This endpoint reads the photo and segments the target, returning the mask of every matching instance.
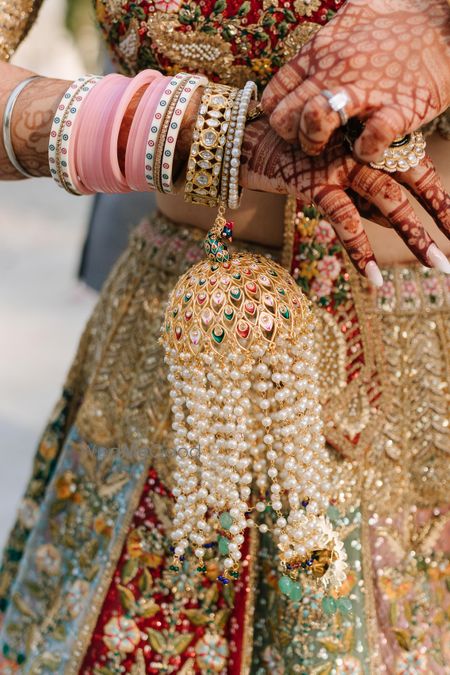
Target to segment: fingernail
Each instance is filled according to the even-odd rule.
[[[377,264],[373,261],[369,261],[365,268],[365,274],[370,283],[374,286],[378,288],[382,287],[384,282],[383,277],[379,268]]]
[[[446,274],[450,274],[450,263],[444,253],[434,243],[429,246],[427,253],[427,257],[431,265],[437,270]]]

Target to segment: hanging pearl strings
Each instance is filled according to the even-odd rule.
[[[270,531],[279,552],[279,561],[283,574],[279,583],[281,590],[294,599],[300,596],[299,575],[304,572],[321,581],[324,587],[338,588],[345,579],[346,557],[343,545],[325,514],[333,496],[330,467],[320,415],[317,358],[314,348],[314,319],[311,306],[286,270],[269,259],[247,253],[229,254],[224,240],[231,239],[232,227],[220,213],[206,238],[205,247],[208,257],[183,275],[170,296],[161,338],[169,371],[176,456],[173,531],[174,562],[170,569],[176,571],[184,557],[192,552],[197,560],[197,571],[206,571],[205,561],[211,554],[220,556],[223,571],[217,579],[225,584],[238,576],[246,528],[257,525],[262,533]]]

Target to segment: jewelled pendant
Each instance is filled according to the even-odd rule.
[[[259,527],[262,532],[271,529],[278,548],[284,590],[293,598],[302,595],[298,581],[303,573],[327,586],[337,587],[345,580],[346,558],[343,545],[325,514],[333,496],[332,478],[321,422],[313,332],[315,324],[311,305],[287,271],[269,258],[245,252],[230,254],[226,242],[231,239],[232,226],[220,215],[204,241],[207,257],[181,276],[169,299],[161,337],[169,372],[176,463],[173,525],[174,567],[178,568],[180,559],[192,552],[203,570],[205,560],[214,555],[220,556],[223,572],[217,577],[223,584],[237,578],[242,545],[247,527]]]

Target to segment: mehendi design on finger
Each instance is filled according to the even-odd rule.
[[[439,227],[447,237],[450,237],[450,196],[445,190],[430,158],[426,156],[417,168],[413,170],[406,176],[399,175],[398,179],[402,181],[410,190],[426,211],[430,212]]]
[[[341,240],[350,258],[358,271],[364,273],[367,264],[372,261],[376,262],[373,252],[366,234],[364,230],[362,230],[351,239]]]
[[[425,265],[429,265],[426,253],[429,247],[433,242],[432,238],[418,220],[409,202],[405,199],[403,203],[387,214],[394,227],[405,243],[418,259]]]
[[[367,263],[371,261],[376,262],[370,243],[363,228],[358,212],[348,196],[344,191],[333,186],[325,186],[314,194],[315,201],[333,226],[337,235],[357,270],[363,274]]]

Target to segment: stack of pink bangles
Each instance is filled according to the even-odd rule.
[[[85,195],[99,192],[110,193],[121,193],[133,191],[158,191],[168,193],[173,191],[173,169],[175,148],[184,116],[195,91],[209,83],[206,77],[181,73],[171,77],[164,76],[153,70],[146,70],[131,79],[116,73],[105,77],[84,76],[73,82],[62,98],[54,118],[49,141],[49,160],[51,175],[62,188],[75,195]],[[120,132],[125,115],[133,98],[144,89],[137,107],[129,131],[125,154],[124,172],[119,163],[118,144]]]

